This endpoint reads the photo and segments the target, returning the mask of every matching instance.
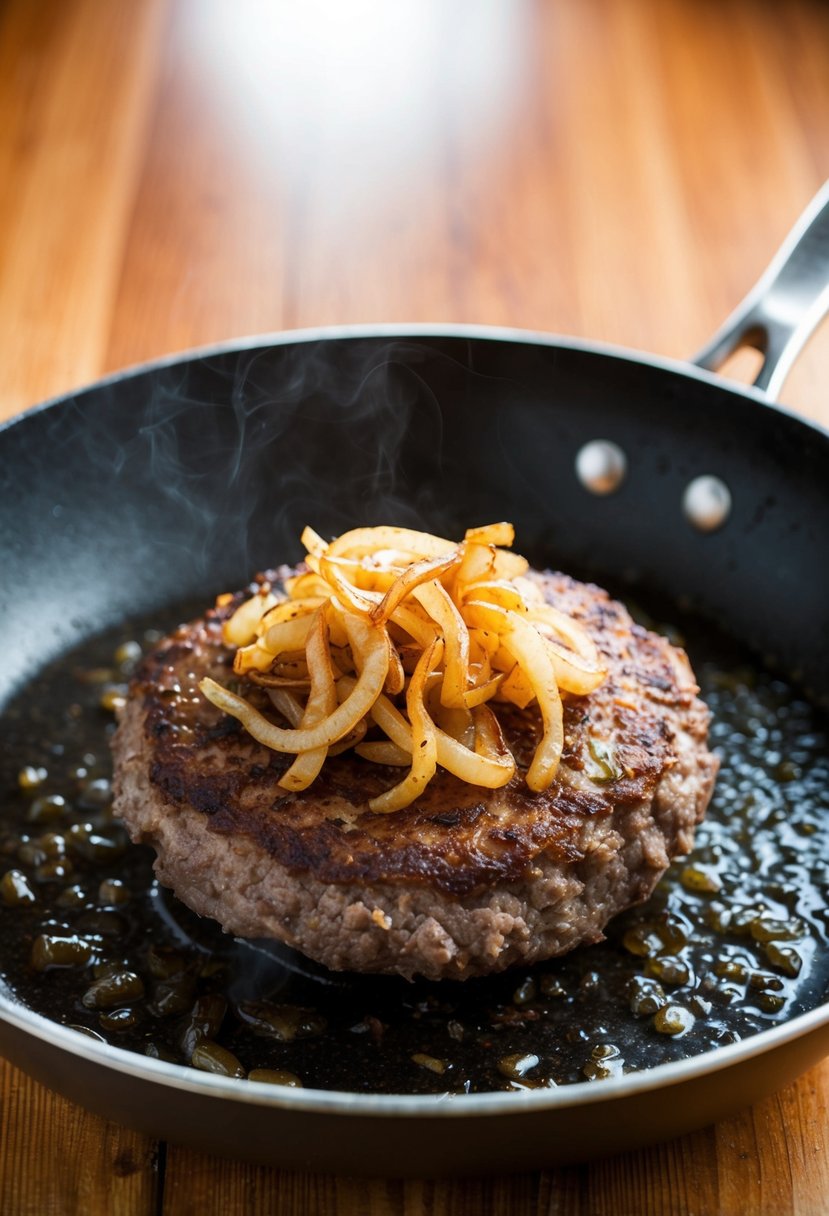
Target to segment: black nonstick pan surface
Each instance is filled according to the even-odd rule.
[[[4,647],[0,700],[6,701],[54,657],[111,625],[245,584],[252,571],[299,558],[298,536],[306,523],[329,535],[363,523],[392,522],[455,536],[471,523],[509,518],[516,526],[518,549],[537,562],[641,589],[716,622],[821,702],[829,702],[829,573],[829,435],[774,404],[765,388],[735,386],[703,368],[533,334],[464,328],[373,328],[282,335],[178,357],[125,373],[31,411],[0,431],[0,611]],[[90,1040],[35,1013],[10,992],[0,995],[0,1050],[38,1079],[97,1112],[160,1137],[282,1166],[393,1174],[527,1168],[624,1149],[708,1123],[782,1084],[829,1051],[829,1007],[822,1003],[750,1038],[689,1059],[602,1081],[534,1091],[443,1096],[285,1090],[209,1076]],[[826,200],[818,199],[755,294],[700,359],[712,365],[743,339],[767,353],[760,383],[772,389],[824,308],[829,270]],[[790,306],[781,324],[781,292]]]

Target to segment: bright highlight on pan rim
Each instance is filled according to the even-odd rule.
[[[206,677],[200,690],[215,706],[237,719],[254,739],[274,751],[296,756],[278,783],[289,792],[310,787],[329,757],[351,748],[367,761],[408,770],[400,781],[367,803],[373,813],[397,812],[416,800],[440,766],[469,784],[492,789],[507,785],[518,771],[498,718],[498,707],[508,704],[539,714],[542,734],[524,779],[532,792],[547,790],[556,775],[564,744],[562,697],[588,695],[607,675],[595,643],[580,623],[544,600],[540,587],[528,577],[528,561],[511,550],[515,530],[510,523],[497,523],[468,529],[460,542],[405,528],[385,526],[352,529],[329,543],[308,526],[302,534],[306,568],[286,581],[284,591],[265,583],[223,623],[222,641],[234,650],[234,669],[240,688],[258,685],[268,699],[265,713],[245,696]],[[218,606],[226,605],[232,597],[220,596]]]

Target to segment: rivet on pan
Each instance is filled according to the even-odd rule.
[[[576,455],[576,472],[583,486],[592,493],[598,495],[606,495],[615,492],[624,480],[627,468],[627,459],[622,449],[612,441],[604,440],[593,440],[584,445]]]
[[[702,475],[690,482],[683,495],[683,510],[690,523],[701,532],[711,532],[722,526],[730,514],[732,502],[730,491],[725,483],[717,477],[710,475]]]

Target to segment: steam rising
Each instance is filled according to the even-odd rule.
[[[358,336],[284,342],[242,350],[221,350],[129,373],[46,408],[12,427],[6,457],[9,533],[6,593],[0,599],[14,643],[8,674],[10,685],[69,646],[116,621],[199,597],[204,604],[220,591],[243,587],[255,571],[300,559],[299,535],[307,522],[329,537],[354,526],[387,522],[458,536],[468,524],[495,518],[519,497],[503,487],[517,478],[508,455],[515,419],[497,406],[505,387],[488,371],[474,370],[473,344],[461,338]]]
[[[422,522],[419,488],[407,483],[403,470],[403,445],[415,429],[427,434],[439,461],[442,432],[441,411],[434,394],[414,365],[419,352],[392,344],[372,350],[369,361],[361,346],[342,348],[332,362],[329,347],[314,343],[280,348],[276,375],[273,350],[251,351],[228,364],[224,357],[208,361],[203,367],[213,382],[209,401],[193,391],[192,376],[159,382],[135,436],[117,458],[126,465],[137,456],[149,463],[151,481],[181,525],[174,533],[157,537],[161,549],[183,547],[196,559],[200,572],[207,574],[216,567],[218,549],[233,557],[241,575],[249,574],[255,566],[298,557],[298,535],[306,522],[329,534],[360,523],[387,520],[405,524]]]

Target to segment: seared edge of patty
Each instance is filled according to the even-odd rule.
[[[141,715],[132,710],[122,724],[119,810],[134,836],[157,851],[156,869],[159,879],[196,912],[216,918],[227,932],[246,937],[271,937],[284,942],[330,968],[461,979],[563,954],[578,945],[600,941],[607,921],[624,908],[647,899],[673,856],[692,847],[694,827],[704,813],[717,769],[713,757],[700,758],[697,745],[688,737],[676,765],[665,775],[652,802],[618,810],[610,819],[585,819],[578,844],[585,858],[572,865],[541,858],[525,881],[504,883],[461,899],[422,885],[325,883],[306,873],[290,872],[272,858],[249,836],[228,837],[210,831],[200,813],[184,806],[173,815],[148,780]]]
[[[657,772],[644,766],[649,779],[601,809],[566,815],[567,839],[523,857],[519,873],[477,874],[480,881],[457,892],[430,881],[425,873],[329,881],[309,865],[289,865],[264,844],[261,832],[220,830],[186,793],[179,797],[159,783],[154,757],[159,744],[144,697],[134,694],[123,714],[115,742],[117,810],[134,837],[156,848],[158,877],[196,912],[216,918],[227,931],[241,936],[277,938],[331,968],[461,979],[562,954],[580,944],[601,940],[606,922],[624,908],[647,899],[672,857],[692,847],[694,826],[702,818],[712,790],[718,764],[705,745],[709,712],[698,699],[688,663],[663,640],[633,626],[626,612],[597,590],[565,580],[567,586],[613,607],[614,635],[623,635],[634,673],[656,654],[674,671],[673,684],[663,674],[656,678],[654,695],[669,722]],[[601,723],[607,710],[607,696],[593,717]],[[616,656],[614,680],[626,669]],[[313,793],[303,812],[313,813]],[[458,825],[443,831],[450,841]]]

